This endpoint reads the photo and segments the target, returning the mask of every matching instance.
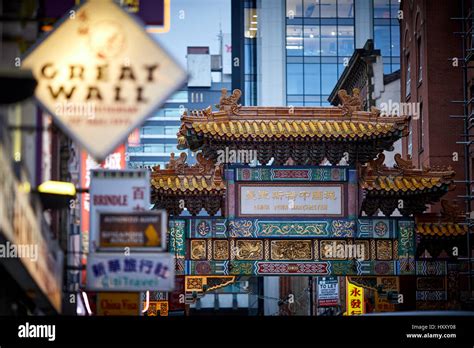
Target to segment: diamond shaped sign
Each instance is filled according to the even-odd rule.
[[[43,108],[52,115],[59,126],[98,160],[102,160],[122,142],[134,128],[138,127],[173,93],[184,84],[187,74],[161,46],[146,33],[143,27],[137,20],[111,1],[93,0],[71,10],[48,36],[30,50],[23,60],[22,67],[31,69],[38,83],[35,93],[35,97]]]

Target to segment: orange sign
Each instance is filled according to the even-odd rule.
[[[101,293],[103,292],[97,294],[97,315],[102,316],[138,316],[139,314],[140,293]]]

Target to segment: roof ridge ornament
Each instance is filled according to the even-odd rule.
[[[165,164],[165,169],[161,169],[159,165],[153,167],[153,173],[157,176],[189,175],[199,175],[204,176],[208,175],[210,176],[218,174],[222,176],[221,169],[217,170],[217,166],[218,167],[212,159],[206,159],[201,152],[197,153],[196,158],[196,163],[190,166],[187,162],[187,154],[182,151],[177,159],[173,151],[170,155],[169,163]]]
[[[374,172],[377,174],[383,173],[381,172],[388,170],[387,166],[384,163],[385,159],[385,155],[383,153],[379,153],[376,159],[369,161],[367,167],[369,171]]]
[[[465,213],[461,206],[459,205],[457,201],[443,199],[440,201],[441,205],[441,213],[442,217],[446,219],[447,221],[455,223],[456,222],[460,220],[462,220],[465,215]]]
[[[362,111],[362,102],[360,94],[360,89],[356,88],[353,88],[352,95],[349,95],[346,90],[342,89],[338,91],[338,95],[343,105],[339,105],[343,112],[343,116],[349,117],[353,115],[351,114],[356,111]]]
[[[221,111],[227,111],[228,114],[232,113],[232,114],[236,115],[240,112],[241,104],[238,104],[238,100],[239,101],[242,94],[241,90],[235,88],[230,96],[227,95],[227,89],[222,87],[221,91],[221,95],[218,106],[220,112]]]
[[[403,171],[408,170],[412,170],[416,168],[414,167],[411,155],[407,155],[407,158],[405,159],[402,158],[401,154],[397,153],[396,155],[395,153],[394,159],[396,163],[394,166],[394,168],[400,169]]]

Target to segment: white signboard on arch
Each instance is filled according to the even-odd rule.
[[[142,25],[133,17],[110,0],[93,0],[68,12],[55,29],[42,41],[28,52],[22,63],[22,67],[31,69],[38,82],[35,96],[44,109],[51,114],[62,129],[81,144],[92,155],[98,160],[102,160],[125,139],[132,130],[138,127],[173,93],[182,86],[186,78],[186,72],[145,31]]]

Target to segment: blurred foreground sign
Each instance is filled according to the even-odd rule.
[[[174,270],[175,268],[173,255],[168,253],[131,253],[128,255],[123,252],[119,253],[111,253],[89,254],[87,265],[87,289],[97,291],[148,291],[172,291],[174,287]]]
[[[22,67],[31,69],[38,83],[35,95],[38,101],[46,111],[52,115],[59,126],[98,160],[102,160],[115,148],[126,139],[133,129],[138,127],[174,92],[186,81],[186,72],[145,31],[142,25],[130,15],[111,1],[95,0],[69,11],[50,34],[30,51],[22,61]]]
[[[123,250],[125,246],[132,249],[151,250],[149,249],[162,250],[166,249],[167,214],[165,210],[144,212],[122,213],[99,213],[99,249],[109,249],[113,248]]]
[[[150,197],[149,172],[145,170],[107,170],[95,169],[91,170],[90,191],[90,253],[96,252],[101,243],[99,240],[99,231],[98,212],[105,213],[130,213],[133,211],[144,211],[150,208]]]

